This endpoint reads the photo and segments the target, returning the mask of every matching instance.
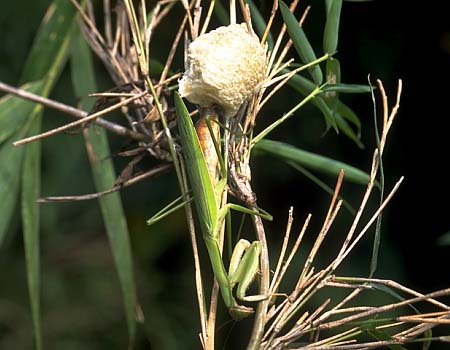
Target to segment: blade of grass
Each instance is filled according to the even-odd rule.
[[[339,31],[339,27],[340,17],[342,5],[342,0],[333,0],[329,6],[327,12],[327,16],[324,33],[323,42],[323,49],[325,53],[332,55],[336,52],[337,48]]]
[[[294,47],[304,64],[306,64],[313,61],[317,59],[313,49],[303,30],[300,26],[297,20],[290,10],[288,6],[284,2],[280,0],[280,8],[282,16],[287,28],[289,35],[293,42]],[[311,67],[308,71],[316,84],[320,86],[323,82],[323,75],[320,66],[316,65]]]
[[[136,318],[135,311],[136,297],[131,248],[126,220],[119,193],[116,192],[99,198],[99,202],[103,219],[109,239],[122,291],[130,341],[132,345],[136,332]],[[89,160],[91,165],[96,190],[100,192],[111,188],[114,184],[116,176],[111,157],[106,131],[93,125],[83,131]],[[75,93],[79,100],[83,110],[89,110],[93,107],[94,101],[88,98],[88,94],[97,91],[91,54],[88,46],[81,35],[80,31],[76,30],[73,40],[71,59],[71,65],[72,81]]]
[[[42,345],[41,337],[40,296],[40,258],[39,254],[40,244],[39,234],[40,212],[39,206],[36,201],[40,193],[40,158],[41,152],[40,141],[27,145],[24,151],[24,156],[22,168],[22,191],[21,195],[23,235],[24,243],[28,285],[33,327],[33,343],[35,349],[41,349]],[[38,105],[30,116],[31,122],[29,134],[38,133],[41,127],[42,114],[43,108]]]
[[[23,137],[23,134],[18,134],[6,141],[0,148],[0,199],[0,211],[2,218],[0,221],[0,248],[6,233],[13,213],[16,206],[20,180],[20,176],[17,176],[20,172],[24,148],[17,149],[12,146],[12,142]]]
[[[228,13],[228,12],[224,6],[221,1],[218,1],[216,0],[214,4],[214,13],[217,18],[222,25],[226,25],[230,24],[230,19]]]
[[[365,185],[369,182],[370,178],[369,174],[352,166],[342,162],[306,151],[285,143],[271,140],[262,140],[255,145],[255,149],[277,157],[286,161],[292,161],[308,169],[317,171],[321,173],[331,175],[335,177],[339,175],[341,169],[344,169],[345,173],[345,180],[353,182],[357,184]]]
[[[327,83],[340,83],[341,76],[340,71],[340,64],[338,60],[330,57],[326,64],[326,79]],[[339,94],[335,91],[327,92],[322,94],[322,95],[330,108],[334,114],[335,114],[339,100]]]
[[[64,65],[71,31],[75,16],[75,10],[69,2],[55,0],[50,5],[35,37],[31,51],[24,67],[21,80],[22,84],[29,81],[43,80],[43,85],[39,95],[48,96]],[[23,232],[28,284],[32,316],[34,349],[42,349],[40,309],[40,296],[39,283],[40,279],[39,236],[39,220],[40,210],[36,201],[39,196],[40,186],[40,156],[41,150],[39,141],[25,147],[22,169],[22,194],[21,192]],[[42,113],[43,107],[36,106],[29,117],[29,121],[26,127],[26,136],[40,132]]]
[[[323,91],[326,92],[334,91],[340,93],[368,93],[372,92],[370,86],[366,85],[358,84],[350,84],[341,83],[337,84],[328,84],[324,86]]]
[[[337,108],[336,112],[346,120],[350,122],[352,124],[357,128],[356,136],[358,140],[360,139],[361,131],[361,126],[362,128],[361,122],[359,118],[353,110],[351,109],[345,104],[340,101],[338,101]]]

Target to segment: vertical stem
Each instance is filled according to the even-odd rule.
[[[260,257],[261,278],[260,281],[260,295],[268,295],[270,282],[269,276],[270,272],[268,249],[265,232],[261,217],[253,214],[252,218],[258,241],[261,243],[262,250]],[[248,350],[259,350],[266,322],[266,317],[270,298],[267,298],[258,304],[256,311],[251,338],[247,347]],[[254,205],[250,208],[253,210],[258,211],[258,207]]]

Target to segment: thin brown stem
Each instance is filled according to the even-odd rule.
[[[13,87],[4,83],[0,82],[0,90],[20,97],[43,105],[50,108],[57,110],[69,115],[79,118],[83,118],[88,117],[89,113],[71,106],[52,100],[18,88]],[[99,118],[94,121],[95,123],[109,131],[118,135],[129,137],[138,141],[150,141],[149,136],[128,129],[118,124]]]
[[[13,143],[15,147],[23,145],[41,139],[48,137],[86,123],[92,121],[96,119],[100,116],[122,107],[139,98],[144,97],[147,93],[146,91],[132,97],[118,103],[112,106],[95,113],[87,116],[79,120],[62,126],[43,133],[26,138],[20,140]]]
[[[65,202],[80,201],[96,199],[130,186],[135,184],[146,179],[160,175],[168,170],[172,168],[172,164],[164,164],[144,173],[134,177],[131,179],[119,185],[114,186],[107,190],[95,193],[88,194],[75,196],[50,196],[37,199],[37,202],[41,203],[56,202]]]

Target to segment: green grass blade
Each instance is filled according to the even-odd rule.
[[[252,0],[245,0],[245,1],[249,6],[251,14],[252,21],[254,25],[254,28],[256,32],[260,38],[262,37],[266,29],[267,25],[262,15],[258,8]],[[267,41],[269,50],[273,49],[274,44],[273,35],[269,32],[269,33],[266,40]]]
[[[72,29],[76,11],[73,5],[68,1],[54,0],[50,5],[35,37],[31,51],[25,64],[21,79],[22,82],[26,82],[38,80],[45,78],[50,82],[47,84],[53,84],[60,69],[59,61],[65,60],[66,50],[70,33]],[[61,58],[62,49],[65,52]]]
[[[323,49],[325,53],[332,55],[336,52],[337,48],[339,31],[339,26],[342,4],[342,0],[333,0],[329,6],[327,12],[327,16],[324,33],[323,44]]]
[[[340,83],[341,77],[340,68],[340,64],[338,60],[330,57],[326,64],[326,79],[327,83]],[[337,105],[339,101],[339,94],[335,91],[330,91],[322,94],[324,99],[330,108],[333,114],[336,114]]]
[[[35,37],[31,51],[27,59],[21,79],[22,83],[43,79],[43,85],[40,95],[48,96],[65,62],[70,35],[75,16],[75,9],[69,2],[55,0],[49,7]],[[40,214],[39,207],[35,200],[39,197],[40,185],[40,141],[25,146],[22,170],[22,215],[24,244],[26,260],[29,293],[32,315],[34,349],[38,350],[42,348],[40,325],[40,292],[39,288],[40,274],[39,241],[39,218]],[[40,132],[42,107],[37,105],[30,116],[26,136]]]
[[[335,112],[334,115],[337,124],[339,129],[361,149],[365,148],[359,138],[359,129],[358,131],[358,135],[349,124],[343,117],[341,114]],[[338,110],[339,108],[339,103],[338,105]]]
[[[361,130],[362,127],[361,122],[359,118],[354,111],[345,104],[343,102],[339,101],[338,103],[336,112],[346,120],[355,126],[357,129],[356,137],[357,137],[359,141]]]
[[[9,93],[0,99],[0,144],[13,135],[16,131],[22,127],[31,113],[35,106],[35,103],[22,99]],[[21,86],[20,88],[28,92],[37,93],[42,89],[43,85],[41,81],[37,81]]]
[[[289,35],[293,42],[294,47],[304,64],[306,64],[313,61],[317,59],[313,49],[303,30],[300,26],[297,20],[290,10],[288,6],[284,2],[280,0],[279,3],[282,16],[287,28]],[[320,86],[323,82],[323,75],[320,66],[316,65],[311,67],[308,71],[316,84]]]
[[[341,93],[352,93],[350,94],[359,93],[368,93],[372,92],[370,86],[366,85],[358,84],[348,84],[341,83],[337,84],[328,84],[324,86],[323,91],[326,92],[332,92],[330,91]]]
[[[202,231],[205,235],[211,233],[213,229],[213,223],[216,223],[218,219],[218,210],[213,186],[208,172],[207,167],[192,120],[182,99],[177,92],[175,95],[175,104],[178,121],[178,126],[180,133],[183,150],[186,160],[187,171],[194,196],[195,205],[197,209]]]
[[[6,233],[13,213],[16,206],[20,180],[20,176],[17,176],[20,172],[24,148],[14,148],[11,144],[15,141],[23,138],[25,134],[23,125],[32,113],[33,109],[36,107],[35,103],[23,99],[9,94],[0,99],[0,164],[2,164],[0,172],[0,209],[2,216],[2,220],[0,220],[0,247]],[[42,87],[42,82],[39,81],[23,85],[21,88],[34,93],[39,91]]]
[[[365,172],[345,163],[306,151],[285,143],[271,140],[263,140],[254,146],[256,150],[275,156],[286,161],[292,161],[310,170],[318,171],[318,172],[336,177],[338,176],[341,169],[344,169],[345,173],[344,179],[358,184],[365,185],[369,182],[370,176]]]
[[[230,24],[230,21],[227,9],[225,7],[222,3],[222,2],[217,0],[214,4],[214,13],[217,18],[222,25],[226,25]]]
[[[331,83],[332,84],[340,84],[341,80],[340,61],[332,57],[330,57],[327,61],[326,65],[326,69],[327,83],[325,86]]]
[[[136,297],[131,248],[126,220],[119,193],[115,192],[99,198],[99,202],[103,219],[109,239],[114,260],[119,277],[125,309],[126,317],[131,345],[134,339],[136,331],[136,320],[135,311]],[[83,131],[89,160],[91,165],[96,190],[100,192],[110,188],[114,185],[116,176],[111,157],[106,131],[93,125]],[[84,110],[91,110],[94,100],[88,98],[88,94],[97,91],[90,50],[78,29],[73,39],[71,62],[72,81],[75,92],[79,99]]]
[[[20,176],[19,176],[24,150],[24,148],[16,148],[12,146],[13,142],[23,137],[23,134],[19,134],[7,140],[1,145],[0,150],[0,212],[2,217],[0,221],[0,248],[4,238],[8,229],[11,217],[16,207],[20,180]]]
[[[33,328],[33,343],[35,349],[42,349],[41,332],[40,301],[40,259],[39,252],[40,242],[39,235],[40,209],[36,201],[39,196],[40,190],[40,159],[41,153],[40,140],[31,144],[25,146],[23,163],[22,168],[22,191],[21,196],[22,216],[23,234],[27,272],[27,276]],[[29,131],[29,135],[39,133],[41,125],[43,107],[36,106],[31,116],[31,125]]]

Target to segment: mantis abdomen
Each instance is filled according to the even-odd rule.
[[[200,118],[196,123],[195,127],[207,167],[209,175],[213,185],[216,185],[219,175],[219,163],[215,143],[218,145],[220,141],[220,126],[218,122],[218,114],[211,108],[204,108],[200,110]]]

